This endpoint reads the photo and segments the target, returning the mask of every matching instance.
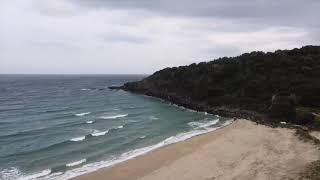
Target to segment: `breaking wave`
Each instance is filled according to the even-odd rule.
[[[81,113],[75,114],[75,116],[79,116],[79,117],[87,115],[91,113],[92,112],[83,112],[85,113]]]
[[[86,136],[80,136],[82,137],[78,137],[70,139],[70,141],[76,142],[85,140],[86,138]]]
[[[41,172],[28,175],[21,172],[18,168],[12,167],[11,168],[5,169],[0,169],[0,179],[7,180],[30,180],[42,178],[48,176],[46,175],[50,175],[51,171],[52,170],[48,169],[41,171]]]
[[[128,114],[118,114],[120,115],[110,116],[103,116],[99,117],[102,119],[115,119],[122,118],[128,116]]]
[[[93,133],[90,134],[95,137],[99,136],[103,136],[107,134],[109,131],[109,130],[104,131],[100,132],[102,131],[97,131],[97,130]]]
[[[86,162],[86,159],[82,159],[82,160],[77,161],[66,164],[66,167],[70,167],[77,166]]]
[[[196,129],[203,128],[207,128],[211,126],[216,125],[219,121],[219,119],[214,119],[216,120],[205,122],[189,122],[188,125]]]

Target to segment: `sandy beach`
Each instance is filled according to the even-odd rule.
[[[109,168],[105,168],[98,171],[80,176],[74,179],[85,180],[181,180],[228,180],[232,179],[243,180],[271,180],[294,178],[307,165],[312,162],[319,159],[320,152],[315,145],[310,143],[301,141],[295,134],[294,130],[282,128],[272,128],[261,125],[257,125],[253,122],[241,119],[228,126],[207,134],[195,137],[185,141],[167,146]]]

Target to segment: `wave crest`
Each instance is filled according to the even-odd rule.
[[[120,115],[110,116],[103,116],[99,117],[102,119],[115,119],[122,118],[128,116],[128,114],[118,114]]]
[[[158,120],[159,118],[154,116],[150,116],[149,119],[154,120]]]
[[[66,164],[66,167],[70,167],[77,166],[86,162],[86,159],[82,159],[82,160],[77,161]]]
[[[199,129],[204,128],[204,129],[209,128],[209,127],[214,125],[218,123],[219,121],[219,119],[216,119],[212,121],[202,122],[195,122],[197,121],[193,122],[190,122],[187,124],[195,129]]]
[[[100,132],[102,131],[97,131],[93,133],[90,134],[95,137],[100,136],[104,136],[105,135],[110,131],[108,130],[104,131]]]
[[[83,113],[79,113],[75,114],[75,116],[79,116],[79,117],[87,115],[91,113],[92,112],[85,112]]]
[[[78,137],[70,139],[70,141],[76,142],[85,140],[86,136],[80,136],[82,137]]]

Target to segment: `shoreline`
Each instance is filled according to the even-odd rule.
[[[279,124],[272,121],[270,117],[265,113],[260,112],[252,110],[248,110],[240,108],[229,108],[226,106],[212,106],[204,104],[198,101],[192,100],[194,101],[187,100],[179,96],[175,96],[167,95],[160,93],[161,94],[150,92],[146,92],[130,87],[129,83],[138,83],[136,82],[130,82],[120,86],[108,87],[109,89],[114,90],[121,90],[139,95],[158,99],[167,103],[171,104],[198,112],[206,112],[210,114],[217,115],[224,117],[232,118],[237,119],[247,119],[257,123],[273,127],[277,127]]]
[[[168,179],[231,179],[233,177],[241,177],[245,175],[245,179],[274,179],[286,177],[295,177],[303,167],[312,162],[319,159],[319,150],[312,143],[303,142],[297,137],[292,129],[280,128],[272,128],[262,125],[258,125],[251,121],[239,119],[232,123],[217,130],[200,135],[195,136],[187,140],[161,147],[152,151],[106,168],[102,168],[96,171],[73,178],[81,180],[94,179],[92,180],[109,179],[118,180],[149,179],[153,180]],[[269,170],[276,168],[276,170]]]
[[[111,160],[107,160],[90,164],[87,164],[89,168],[85,168],[86,165],[77,169],[72,170],[67,172],[71,174],[67,174],[62,178],[71,179],[76,179],[76,178],[84,175],[93,173],[100,170],[111,168],[119,164],[125,163],[130,160],[135,159],[163,148],[182,142],[186,141],[195,137],[207,134],[217,130],[222,129],[228,126],[234,122],[231,118],[223,121],[220,125],[212,127],[206,127],[202,130],[197,130],[195,129],[177,134],[161,141],[155,144],[136,149],[123,153],[116,158]],[[221,120],[216,120],[208,122],[206,125],[216,124]],[[94,164],[99,164],[98,167],[91,168],[89,167]],[[178,108],[186,108],[178,106]],[[200,113],[206,113],[204,112],[197,112]]]

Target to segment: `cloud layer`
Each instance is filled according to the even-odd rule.
[[[175,66],[209,60],[222,56],[234,56],[248,51],[257,50],[272,51],[277,49],[292,48],[310,44],[319,44],[320,23],[317,19],[319,15],[320,2],[316,0],[299,1],[295,0],[245,0],[241,1],[235,0],[205,0],[199,1],[185,0],[75,0],[6,0],[0,2],[0,73],[60,73],[67,74],[71,73],[122,74],[151,73],[159,69],[169,66]]]

